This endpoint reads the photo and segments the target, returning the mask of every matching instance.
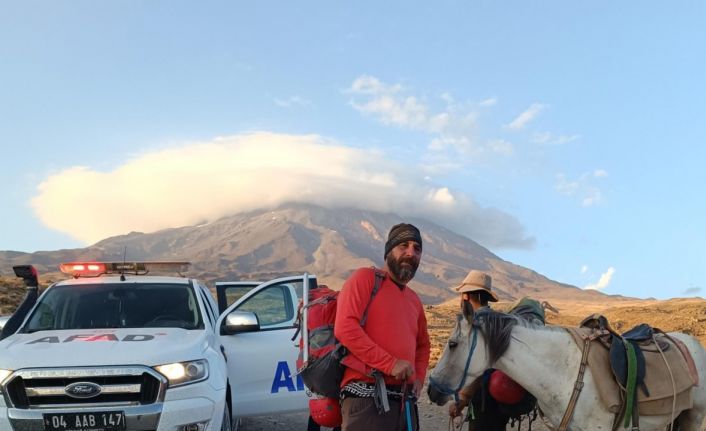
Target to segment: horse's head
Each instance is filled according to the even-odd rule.
[[[474,313],[469,303],[463,302],[462,313],[458,315],[456,325],[450,336],[442,354],[437,364],[432,371],[429,379],[428,394],[431,401],[439,405],[446,403],[451,396],[455,397],[459,390],[476,379],[487,368],[488,356],[486,351],[484,335],[474,320]]]

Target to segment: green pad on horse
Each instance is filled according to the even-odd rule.
[[[524,318],[526,320],[538,324],[545,324],[545,313],[544,308],[538,300],[527,297],[522,297],[513,303],[510,308],[509,313],[517,315]]]

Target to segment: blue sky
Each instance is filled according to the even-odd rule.
[[[0,250],[38,251],[85,246],[109,235],[192,224],[292,198],[332,206],[350,205],[428,217],[478,241],[503,258],[531,268],[558,281],[636,297],[704,296],[706,291],[704,164],[706,160],[706,4],[699,2],[584,3],[548,2],[279,2],[47,2],[4,2],[0,19],[0,143],[0,189],[4,200]]]

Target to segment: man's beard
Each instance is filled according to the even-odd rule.
[[[414,276],[418,267],[419,263],[413,259],[405,258],[401,258],[397,261],[390,253],[386,259],[387,265],[395,280],[406,285]],[[408,265],[403,265],[403,263],[408,263]]]

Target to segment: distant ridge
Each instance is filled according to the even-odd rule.
[[[454,297],[453,286],[458,285],[470,268],[489,272],[493,278],[493,288],[504,301],[528,295],[542,299],[570,299],[589,302],[605,300],[608,296],[596,291],[586,291],[570,285],[553,281],[530,269],[507,262],[472,240],[426,220],[354,209],[330,209],[308,204],[285,204],[273,210],[259,210],[226,217],[207,224],[167,229],[151,233],[134,232],[105,239],[86,248],[26,253],[0,250],[0,274],[11,275],[11,265],[35,264],[42,274],[56,274],[59,263],[76,260],[121,260],[126,246],[128,260],[187,260],[193,263],[190,275],[208,282],[224,280],[265,279],[307,271],[317,275],[319,281],[337,289],[354,269],[365,266],[382,266],[385,236],[391,226],[402,221],[414,223],[422,232],[424,243],[422,263],[411,285],[420,295],[425,303],[436,304]],[[623,299],[611,295],[610,299]]]

